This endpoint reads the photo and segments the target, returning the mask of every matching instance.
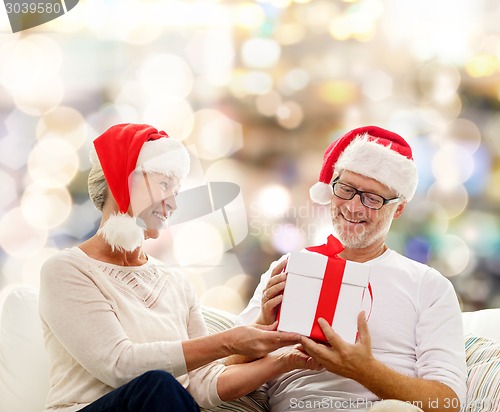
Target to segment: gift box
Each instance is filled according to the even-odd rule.
[[[335,331],[347,342],[354,343],[357,335],[357,317],[360,311],[364,295],[369,283],[370,269],[369,265],[344,260],[336,256],[329,256],[313,252],[306,251],[291,253],[288,259],[286,271],[288,273],[279,314],[278,330],[299,333],[318,341],[327,341],[317,321],[320,317],[326,319]]]

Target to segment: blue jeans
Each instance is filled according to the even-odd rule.
[[[157,370],[147,372],[134,379],[128,383],[114,390],[95,401],[81,410],[83,412],[162,412],[199,411],[199,407],[192,397],[182,385],[170,374],[166,372]]]

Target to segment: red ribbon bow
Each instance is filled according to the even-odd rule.
[[[344,248],[340,241],[332,235],[329,235],[325,244],[306,248],[306,250],[328,256],[328,259],[318,301],[317,307],[310,336],[313,339],[327,342],[327,339],[322,330],[318,322],[318,318],[324,318],[331,325],[333,321],[342,282],[346,261],[337,256]]]
[[[340,241],[332,235],[329,235],[327,239],[327,243],[323,244],[324,245],[312,246],[305,249],[314,252],[319,253],[329,257],[334,257],[344,250],[344,247]]]

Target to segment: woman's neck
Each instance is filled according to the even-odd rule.
[[[117,249],[113,250],[111,246],[99,235],[95,235],[80,245],[79,248],[90,257],[97,260],[121,266],[140,266],[144,264],[148,261],[147,255],[143,251],[141,247],[139,247],[133,251],[121,251]]]

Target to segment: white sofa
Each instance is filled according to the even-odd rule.
[[[38,290],[24,286],[12,290],[5,299],[1,315],[0,334],[0,412],[42,412],[48,386],[48,367],[38,315]],[[463,313],[465,334],[464,339],[467,354],[468,372],[468,402],[465,412],[500,412],[500,308]],[[219,409],[219,410],[248,411],[265,411],[267,407],[266,394],[261,390]],[[210,332],[216,331],[231,327],[234,316],[225,312],[211,308],[204,308],[204,315]]]

